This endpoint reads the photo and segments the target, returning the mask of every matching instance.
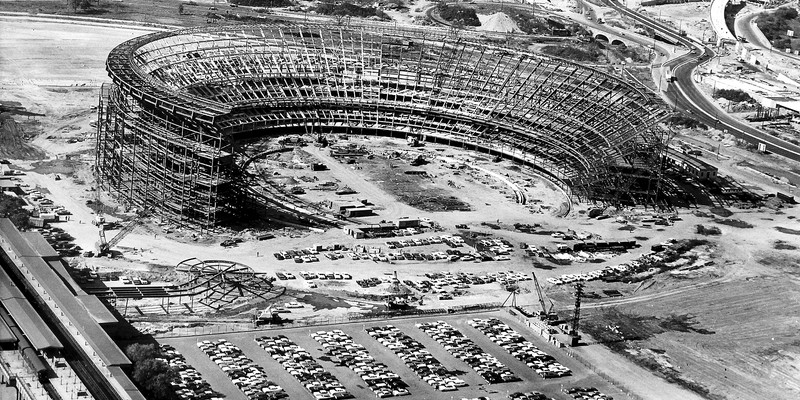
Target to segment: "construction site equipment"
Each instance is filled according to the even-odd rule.
[[[125,225],[121,229],[111,240],[106,241],[105,226],[105,219],[102,217],[98,217],[97,221],[98,221],[97,225],[99,229],[99,239],[95,244],[96,254],[97,258],[103,256],[109,253],[110,249],[114,247],[139,225],[144,219],[147,213],[144,210],[131,220]]]
[[[538,315],[541,320],[550,322],[551,321],[556,321],[559,319],[557,313],[553,311],[554,305],[553,301],[548,299],[550,303],[549,308],[546,304],[543,292],[534,271],[532,274],[535,288],[537,292],[538,297],[541,308],[541,310]]]

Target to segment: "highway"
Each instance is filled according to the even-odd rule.
[[[666,91],[666,98],[675,104],[677,110],[702,122],[710,127],[714,127],[756,145],[764,142],[767,150],[795,161],[800,161],[800,147],[774,137],[730,116],[718,108],[697,88],[692,80],[692,75],[694,68],[703,63],[713,60],[716,54],[712,49],[683,36],[674,28],[665,26],[647,17],[626,8],[614,0],[603,0],[606,5],[648,27],[652,28],[660,35],[679,42],[688,49],[697,49],[688,54],[676,58],[667,62],[664,66],[671,70],[676,81],[669,84]]]

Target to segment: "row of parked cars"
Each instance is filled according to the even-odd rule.
[[[276,361],[280,363],[286,371],[300,381],[304,388],[309,391],[316,400],[324,400],[345,399],[355,397],[349,393],[333,374],[327,371],[304,349],[283,335],[271,337],[264,336],[254,339]]]
[[[314,272],[300,271],[299,274],[303,279],[308,280],[318,279],[339,280],[348,280],[353,279],[351,275],[346,273],[332,272]]]
[[[497,255],[505,255],[509,254],[514,251],[513,245],[508,241],[504,239],[484,239],[475,243],[475,248],[479,251],[489,251]]]
[[[385,243],[389,249],[396,249],[410,247],[444,243],[451,247],[461,247],[464,245],[464,241],[462,237],[457,235],[450,236],[444,235],[446,236],[434,236],[427,238],[419,238],[394,241],[388,241]]]
[[[224,372],[228,375],[231,380],[246,396],[250,400],[273,400],[289,397],[284,389],[268,379],[264,369],[245,356],[241,349],[224,339],[213,341],[207,340],[197,343],[198,347]]]
[[[318,331],[311,334],[312,338],[322,345],[324,353],[330,356],[333,362],[346,366],[357,374],[379,398],[410,395],[407,384],[401,379],[399,375],[393,372],[384,364],[377,362],[374,357],[370,355],[363,345],[354,342],[351,337],[340,330]]]
[[[537,392],[517,392],[509,394],[509,400],[555,400],[549,397],[548,397],[541,393]]]
[[[67,233],[61,228],[57,227],[48,226],[36,229],[55,250],[63,257],[68,257],[80,255],[81,247],[73,243],[74,237]]]
[[[608,266],[598,270],[594,270],[586,273],[570,274],[565,274],[555,278],[548,278],[546,282],[556,285],[567,284],[579,281],[607,280],[611,277],[620,276],[636,273],[637,270],[646,269],[649,264],[663,259],[660,255],[650,252],[640,256],[635,260],[629,261],[628,263],[614,266]],[[660,245],[672,245],[669,242]]]
[[[564,388],[563,391],[567,394],[571,396],[575,399],[586,400],[613,400],[613,397],[606,395],[602,393],[597,389],[593,387],[573,387],[571,388]]]
[[[566,376],[571,374],[571,370],[557,362],[552,356],[542,351],[506,324],[498,319],[494,318],[487,319],[474,319],[468,320],[469,324],[483,333],[492,341],[502,347],[517,359],[524,363],[543,378],[552,378]]]
[[[421,344],[392,325],[366,328],[367,333],[388,349],[396,354],[411,369],[416,373],[419,378],[430,385],[435,389],[441,391],[455,391],[459,387],[467,386],[466,382],[454,376],[454,372],[449,370],[438,360]]]
[[[490,384],[498,383],[519,381],[521,379],[512,373],[509,368],[502,363],[495,357],[485,352],[471,340],[466,337],[459,331],[444,321],[437,321],[414,324],[420,329],[442,345],[450,354],[466,363]]]
[[[173,371],[177,371],[177,374],[170,384],[178,398],[182,400],[223,400],[223,396],[212,390],[211,386],[200,374],[197,370],[190,365],[186,363],[185,357],[171,345],[161,344],[160,349],[161,357]]]

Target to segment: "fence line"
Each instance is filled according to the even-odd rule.
[[[178,327],[169,332],[152,334],[155,338],[192,337],[219,334],[240,333],[299,328],[306,327],[333,325],[351,323],[394,320],[433,316],[478,313],[499,310],[502,306],[498,303],[486,303],[477,305],[463,306],[445,309],[415,310],[418,312],[411,312],[376,315],[353,314],[336,317],[315,318],[296,320],[282,324],[267,324],[248,329],[238,329],[229,322],[218,326],[214,325],[182,328]],[[253,323],[241,321],[240,323],[252,324]]]
[[[515,317],[532,331],[539,334],[551,344],[560,349],[568,356],[574,359],[584,366],[596,374],[630,399],[635,400],[644,400],[639,396],[620,382],[612,378],[569,348],[565,347],[563,343],[556,341],[556,339],[548,333],[546,328],[541,321],[526,316],[519,310],[514,311],[508,307],[509,314]]]

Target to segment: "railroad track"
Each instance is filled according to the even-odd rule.
[[[70,358],[67,358],[67,362],[85,386],[94,399],[101,400],[109,399],[110,400],[121,399],[111,388],[107,387],[107,383],[95,366],[89,362],[82,360],[79,356],[75,359],[76,354],[69,354]],[[74,350],[70,348],[70,353]]]

